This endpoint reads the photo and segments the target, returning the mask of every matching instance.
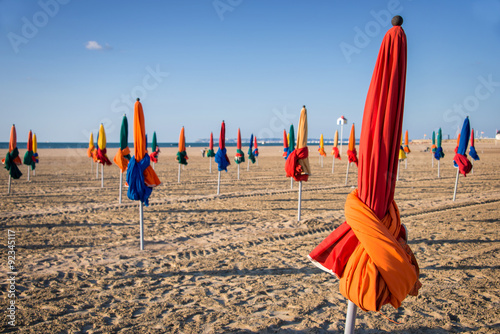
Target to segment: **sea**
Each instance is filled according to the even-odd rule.
[[[37,149],[67,149],[88,148],[88,142],[37,142]],[[266,140],[257,142],[259,146],[283,146],[283,143],[279,141],[264,141]],[[191,143],[186,143],[186,147],[197,147],[208,148],[210,142],[195,142]],[[166,142],[164,143],[158,143],[158,147],[178,147],[178,142]],[[106,143],[106,148],[120,148],[120,143],[116,142],[110,142]],[[236,140],[226,140],[226,147],[236,147]],[[26,142],[18,142],[17,145],[18,149],[24,149],[28,146]],[[10,143],[6,142],[0,142],[0,149],[8,149]],[[319,145],[319,140],[311,140],[307,142],[309,146]],[[324,144],[327,146],[332,144],[334,140],[325,140]],[[250,146],[248,142],[243,141],[242,146],[246,147]],[[344,140],[342,145],[347,145],[349,141]],[[214,141],[214,146],[218,146],[218,143]],[[129,147],[133,147],[133,143],[129,143]],[[359,140],[357,140],[356,145],[359,145]],[[151,145],[148,142],[148,147]]]

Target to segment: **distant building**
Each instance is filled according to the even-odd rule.
[[[500,140],[500,130],[497,130],[496,137],[495,136],[496,140]]]

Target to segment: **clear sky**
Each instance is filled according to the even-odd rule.
[[[455,136],[466,115],[470,115],[471,127],[492,138],[500,124],[500,0],[455,1],[393,0],[388,1],[276,0],[176,0],[148,1],[44,0],[34,1],[0,0],[0,141],[8,141],[11,124],[15,123],[19,141],[25,142],[30,128],[36,133],[39,142],[87,142],[91,131],[96,135],[100,123],[104,124],[109,142],[118,142],[122,115],[127,114],[132,133],[133,99],[140,97],[144,108],[147,133],[156,131],[159,142],[177,141],[181,127],[185,125],[187,142],[209,137],[211,130],[217,138],[221,121],[226,120],[228,138],[235,138],[239,126],[245,139],[252,133],[261,137],[282,137],[283,129],[297,124],[302,104],[308,107],[309,138],[332,138],[337,127],[336,119],[343,115],[359,126],[355,132],[359,136],[364,104],[379,46],[394,14],[403,15],[408,44],[408,61],[404,128],[409,130],[410,138],[422,138],[441,126],[445,135]]]

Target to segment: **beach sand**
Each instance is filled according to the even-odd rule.
[[[145,251],[139,249],[139,202],[131,202],[124,193],[123,205],[118,204],[119,169],[116,165],[104,167],[104,189],[83,149],[39,150],[40,161],[29,183],[26,178],[27,166],[20,166],[23,176],[12,182],[12,195],[7,195],[7,170],[0,171],[1,280],[2,298],[0,317],[0,331],[30,333],[343,333],[347,303],[339,291],[338,279],[314,266],[306,257],[328,234],[344,221],[344,205],[347,194],[357,185],[357,167],[350,167],[349,187],[344,186],[346,171],[346,147],[332,174],[331,145],[324,149],[329,153],[321,169],[316,146],[310,146],[312,177],[303,183],[302,220],[297,222],[298,183],[290,190],[290,180],[285,177],[281,147],[260,147],[259,164],[241,164],[240,180],[236,180],[235,148],[227,149],[232,162],[228,172],[222,172],[221,195],[216,196],[217,180],[216,163],[209,175],[209,159],[201,157],[200,148],[187,148],[189,165],[181,169],[181,183],[177,182],[178,164],[174,159],[176,148],[162,148],[155,170],[163,184],[155,189],[144,212]],[[475,163],[474,175],[460,176],[456,202],[452,201],[456,172],[452,165],[454,141],[444,141],[445,158],[441,162],[441,179],[437,178],[437,161],[431,169],[431,153],[422,152],[430,143],[412,144],[407,170],[402,163],[395,196],[403,222],[409,230],[409,243],[420,265],[422,287],[418,297],[407,297],[398,310],[386,304],[379,313],[358,311],[355,333],[377,333],[381,331],[396,333],[500,333],[500,209],[500,143],[476,139],[476,148],[481,160]],[[16,232],[15,327],[8,325],[7,239],[9,230]],[[110,148],[108,157],[112,158],[117,150]]]

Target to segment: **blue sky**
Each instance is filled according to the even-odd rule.
[[[452,1],[395,0],[381,1],[198,0],[143,1],[47,0],[34,1],[0,0],[0,113],[1,118],[0,141],[8,141],[11,124],[16,123],[19,141],[25,141],[30,128],[37,134],[39,142],[87,142],[91,131],[96,135],[100,122],[105,125],[108,141],[118,143],[121,120],[124,113],[133,121],[132,99],[140,96],[144,107],[147,133],[156,131],[159,142],[177,141],[182,125],[186,128],[186,141],[209,137],[211,130],[217,138],[222,119],[227,123],[227,138],[235,138],[239,126],[245,139],[252,133],[261,137],[281,137],[283,129],[297,124],[302,104],[308,106],[309,138],[332,138],[337,127],[336,119],[342,115],[358,125],[357,132],[359,136],[365,99],[380,44],[385,33],[391,26],[388,20],[395,14],[403,15],[408,44],[408,61],[404,128],[409,130],[410,138],[421,138],[442,126],[444,135],[455,136],[466,115],[470,115],[471,127],[491,138],[500,126],[500,0]]]

